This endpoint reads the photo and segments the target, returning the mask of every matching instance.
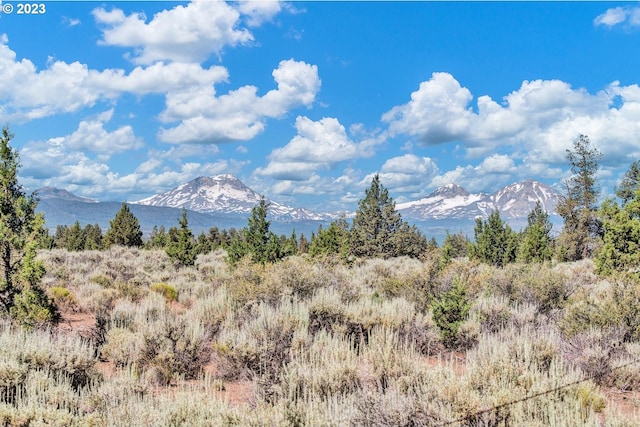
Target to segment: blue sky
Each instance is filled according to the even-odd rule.
[[[198,176],[231,172],[257,191],[278,202],[323,211],[354,208],[376,172],[397,202],[417,199],[452,181],[473,192],[490,192],[528,177],[559,187],[569,173],[565,152],[582,133],[604,154],[598,180],[604,195],[611,192],[632,161],[640,159],[640,2],[241,2],[79,2],[47,1],[42,15],[21,15],[0,13],[0,122],[9,123],[22,158],[21,181],[28,189],[53,186],[100,200],[136,200],[167,190]]]

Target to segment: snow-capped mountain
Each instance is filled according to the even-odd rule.
[[[143,205],[182,208],[204,213],[240,214],[244,215],[249,214],[251,210],[260,200],[261,195],[251,189],[234,176],[229,174],[225,174],[209,177],[200,177],[179,186],[170,191],[137,201],[131,203]],[[314,221],[321,221],[334,218],[331,214],[317,213],[304,208],[293,208],[266,199],[270,203],[269,212],[272,217],[280,220],[301,221],[309,220]]]
[[[512,184],[492,194],[481,193],[477,194],[472,194],[455,184],[448,184],[439,188],[424,198],[414,201],[397,204],[396,207],[403,217],[421,220],[444,219],[474,219],[478,217],[487,218],[496,208],[504,219],[513,218],[526,218],[529,212],[534,208],[537,201],[541,202],[543,208],[551,214],[555,214],[556,205],[563,196],[552,188],[546,185],[533,180],[527,180],[519,183]]]

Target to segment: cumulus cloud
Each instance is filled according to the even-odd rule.
[[[182,161],[171,154],[171,150],[164,152],[150,152],[150,157],[139,165],[131,172],[117,172],[99,156],[91,157],[90,153],[77,150],[68,145],[65,137],[58,137],[43,141],[37,141],[26,144],[21,151],[21,159],[24,165],[21,171],[22,181],[30,188],[49,186],[63,188],[83,196],[104,200],[138,199],[167,190],[202,175],[213,175],[223,173],[237,173],[249,162],[239,162],[232,159],[223,159],[211,162],[191,161]]]
[[[345,127],[336,118],[324,118],[318,121],[314,121],[305,116],[298,116],[295,125],[297,133],[285,146],[273,150],[269,156],[269,162],[267,166],[256,171],[260,175],[280,179],[299,181],[307,181],[312,174],[321,169],[328,169],[334,167],[341,162],[370,156],[374,153],[371,148],[383,140],[379,138],[366,138],[359,142],[353,141],[347,134]]]
[[[170,93],[187,91],[191,88],[209,87],[213,91],[213,85],[227,80],[229,74],[224,67],[216,66],[204,68],[198,64],[165,63],[157,63],[147,67],[137,67],[128,73],[121,69],[108,69],[101,71],[90,69],[87,65],[76,62],[50,61],[45,68],[40,70],[28,59],[16,60],[16,53],[9,48],[7,35],[0,35],[0,73],[3,77],[3,83],[0,87],[0,120],[6,122],[24,122],[63,113],[75,112],[87,107],[91,107],[101,101],[110,101],[116,99],[124,93],[133,93],[137,95],[144,95],[152,93]]]
[[[624,24],[632,27],[636,27],[640,26],[640,7],[636,6],[634,7],[627,6],[623,7],[617,7],[608,9],[602,14],[598,16],[594,19],[594,26],[605,26],[610,28],[620,24]]]
[[[97,23],[102,26],[102,44],[114,46],[134,48],[133,62],[140,64],[148,64],[158,61],[202,62],[212,54],[220,54],[225,46],[235,46],[253,41],[253,36],[247,28],[240,28],[240,11],[225,2],[215,1],[198,1],[159,12],[147,23],[147,17],[142,13],[136,13],[126,16],[121,9],[115,8],[108,11],[102,7],[94,9],[93,14]],[[262,15],[273,9],[263,8],[254,8],[255,17]]]
[[[510,157],[505,155],[495,154],[487,158],[477,165],[458,166],[454,169],[433,176],[429,184],[430,189],[434,189],[450,183],[455,183],[472,192],[492,191],[498,188],[512,183],[517,180],[519,174],[522,170],[518,168]],[[524,177],[531,177],[525,174]]]
[[[411,94],[411,100],[406,104],[395,107],[381,117],[388,124],[391,134],[403,134],[414,136],[420,145],[433,145],[454,140],[461,143],[468,157],[483,157],[500,147],[511,146],[514,150],[523,153],[523,160],[533,165],[540,162],[556,164],[566,162],[566,149],[570,149],[574,140],[581,134],[588,135],[596,147],[611,159],[624,157],[626,162],[630,153],[637,153],[640,145],[640,89],[638,85],[622,86],[616,81],[597,93],[592,93],[559,80],[544,80],[524,81],[520,87],[503,98],[501,103],[496,102],[486,95],[478,97],[475,109],[470,91],[459,84],[449,73],[434,73],[429,81],[421,83],[417,91]]]
[[[380,179],[388,189],[394,193],[402,193],[409,194],[410,197],[421,195],[426,187],[430,184],[433,178],[439,173],[439,169],[435,162],[429,157],[420,157],[413,154],[405,154],[405,155],[394,157],[385,161],[380,170]],[[363,184],[369,185],[373,175],[368,175],[365,179]],[[403,201],[405,197],[398,197],[397,201]]]
[[[54,138],[49,141],[57,145],[61,145],[68,149],[83,151],[88,151],[99,154],[103,160],[107,160],[111,155],[137,149],[144,146],[143,140],[135,135],[132,127],[128,125],[122,126],[111,132],[105,130],[104,125],[110,121],[113,115],[113,109],[101,114],[95,119],[81,121],[76,131],[67,136]]]
[[[260,0],[255,0],[253,1],[243,1],[237,4],[238,9],[242,14],[246,16],[245,20],[250,27],[256,27],[267,21],[272,20],[274,16],[278,14],[282,9],[282,5],[280,1]]]
[[[383,115],[382,120],[389,123],[391,133],[407,133],[413,135],[419,135],[421,141],[428,144],[435,144],[463,138],[468,134],[473,114],[467,107],[473,96],[467,88],[463,88],[451,74],[445,73],[433,73],[431,79],[421,83],[419,89],[411,94],[411,101],[404,105],[395,107]]]
[[[157,62],[149,66],[137,66],[128,73],[121,69],[91,70],[87,65],[76,62],[70,64],[60,61],[52,61],[41,71],[28,59],[16,60],[16,53],[9,49],[7,36],[1,36],[0,41],[0,72],[3,76],[3,84],[0,88],[0,120],[7,122],[24,122],[63,113],[75,112],[102,102],[112,103],[125,93],[132,93],[141,96],[152,94],[164,94],[166,107],[159,117],[164,123],[181,122],[174,127],[159,130],[159,140],[173,143],[195,142],[214,143],[249,140],[264,130],[266,118],[282,118],[290,109],[301,106],[311,106],[321,86],[317,66],[292,59],[281,61],[272,74],[277,87],[258,97],[256,86],[246,85],[222,95],[217,94],[215,85],[227,81],[229,76],[226,68],[221,66],[203,67],[199,64],[174,62],[168,63]]]
[[[172,143],[216,143],[249,140],[263,131],[266,118],[279,118],[294,107],[311,105],[320,88],[321,82],[318,76],[317,66],[292,59],[281,61],[272,74],[278,88],[271,90],[261,97],[257,95],[257,88],[253,86],[246,86],[217,97],[213,86],[202,87],[195,86],[189,90],[169,93],[166,98],[167,107],[160,117],[165,122],[181,120],[180,124],[172,128],[162,129],[158,136],[161,141]]]

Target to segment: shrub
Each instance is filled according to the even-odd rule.
[[[462,322],[467,318],[471,305],[467,297],[465,285],[459,280],[454,280],[453,287],[448,291],[442,293],[438,299],[434,301],[432,306],[433,314],[433,319],[440,330],[443,344],[448,348],[452,348],[457,345],[458,335],[458,331]]]
[[[139,359],[141,350],[140,345],[141,336],[125,328],[120,328],[116,327],[109,330],[106,334],[106,342],[102,347],[101,354],[104,359],[113,363],[117,366],[122,367],[136,363]]]
[[[178,293],[176,289],[172,286],[166,283],[156,283],[151,285],[150,289],[155,292],[159,293],[160,295],[164,296],[167,301],[175,302],[178,298]]]
[[[75,296],[71,292],[67,287],[55,286],[48,289],[55,305],[63,309],[77,311],[78,307],[78,302]]]

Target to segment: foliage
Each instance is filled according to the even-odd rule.
[[[434,301],[432,307],[434,321],[441,331],[441,338],[444,345],[449,348],[455,347],[457,344],[459,329],[461,324],[467,317],[472,304],[467,297],[466,288],[463,282],[459,279],[455,279],[451,289],[441,294],[439,298]]]
[[[336,255],[346,261],[348,257],[349,247],[349,226],[344,216],[338,220],[332,221],[327,229],[320,229],[313,239],[309,248],[309,253],[312,257]]]
[[[636,192],[639,188],[640,178],[640,159],[631,164],[625,175],[616,190],[616,196],[621,199],[622,206],[624,206],[629,202],[636,198]]]
[[[197,257],[197,250],[192,233],[188,226],[187,210],[183,208],[181,217],[179,221],[180,228],[175,239],[170,240],[166,246],[165,250],[169,258],[181,266],[193,266]]]
[[[160,282],[162,283],[156,283],[150,286],[151,290],[160,294],[165,297],[166,301],[177,301],[178,297],[178,293],[176,289],[172,286],[166,283]]]
[[[522,235],[517,257],[519,261],[526,262],[545,262],[551,260],[553,253],[552,244],[553,246],[553,240],[551,236],[551,231],[553,226],[549,219],[548,213],[544,211],[539,200],[533,210],[528,214],[528,223]]]
[[[364,198],[360,200],[357,212],[352,224],[350,235],[350,253],[357,257],[377,257],[386,258],[406,255],[416,257],[424,253],[427,247],[426,238],[419,232],[415,226],[410,226],[402,220],[401,215],[395,210],[395,203],[389,195],[388,191],[381,183],[377,173],[372,180],[370,187],[366,190]]]
[[[40,283],[45,273],[44,263],[36,259],[36,251],[39,245],[44,223],[43,215],[34,213],[38,200],[33,196],[27,196],[17,180],[17,171],[19,167],[19,157],[17,151],[10,146],[13,136],[5,125],[0,139],[0,258],[2,273],[0,280],[0,309],[19,322],[29,327],[55,323],[60,319],[57,309],[41,288]]]
[[[123,202],[120,209],[116,214],[113,220],[110,221],[110,227],[107,231],[104,238],[106,247],[113,245],[118,245],[132,247],[141,247],[143,243],[142,240],[142,231],[141,231],[138,219],[132,214],[127,204]]]
[[[502,267],[511,262],[515,261],[518,244],[518,235],[502,220],[498,211],[494,210],[486,221],[479,218],[476,219],[476,225],[474,229],[475,242],[471,247],[471,257],[477,259],[482,262],[498,267]]]
[[[574,150],[567,150],[567,156],[573,176],[566,181],[567,195],[557,206],[558,213],[564,220],[564,226],[559,239],[559,259],[571,261],[592,257],[597,239],[601,233],[600,224],[596,214],[596,204],[599,191],[596,181],[596,175],[602,155],[596,148],[592,148],[588,137],[581,135],[574,143]]]
[[[633,273],[640,276],[639,266],[640,262],[640,190],[636,190],[633,198],[627,199],[623,206],[619,207],[617,203],[607,199],[602,205],[599,211],[599,216],[602,220],[603,236],[603,245],[595,256],[595,261],[598,273],[603,274],[610,274],[616,271],[624,271]]]
[[[452,259],[467,256],[469,251],[469,247],[471,243],[469,239],[460,232],[455,234],[451,234],[447,231],[445,239],[443,243],[441,255],[444,262],[448,262]]]
[[[164,249],[167,244],[167,236],[165,228],[162,224],[160,227],[154,225],[154,226],[150,234],[148,239],[145,243],[145,248],[150,249],[157,248]]]
[[[250,255],[253,261],[262,264],[269,262],[274,262],[280,259],[285,255],[282,250],[278,236],[269,230],[270,223],[267,219],[269,203],[268,204],[263,196],[260,201],[252,210],[246,227],[232,240],[228,250],[228,259],[231,264],[235,264],[245,256]]]

